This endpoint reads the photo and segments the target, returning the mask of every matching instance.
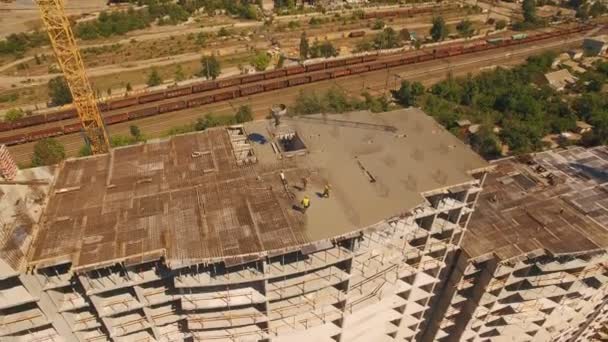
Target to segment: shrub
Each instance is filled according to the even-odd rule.
[[[6,112],[4,117],[6,122],[12,122],[17,120],[23,117],[24,116],[24,112],[22,109],[18,108],[14,108],[10,109]]]
[[[52,138],[46,138],[38,141],[34,146],[34,150],[32,158],[32,167],[41,166],[57,164],[64,159],[66,155],[64,146],[58,141]]]

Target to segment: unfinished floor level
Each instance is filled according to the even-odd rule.
[[[110,154],[70,160],[59,166],[44,203],[44,214],[22,230],[6,229],[9,240],[25,230],[32,244],[24,256],[5,264],[0,289],[8,294],[20,291],[30,296],[1,308],[0,336],[7,341],[310,341],[412,341],[420,338],[456,253],[482,187],[488,164],[417,108],[377,114],[367,112],[285,119],[280,124],[264,121],[184,135],[113,150]],[[307,195],[312,203],[306,211],[299,203]],[[11,250],[5,243],[2,254]]]
[[[483,191],[463,242],[463,251],[454,265],[434,316],[435,325],[427,330],[426,340],[449,341],[589,341],[602,334],[601,327],[607,324],[608,281],[608,147],[602,146],[590,149],[576,148],[539,153],[530,158],[502,160],[494,163],[496,170],[488,175]]]

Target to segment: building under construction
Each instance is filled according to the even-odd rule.
[[[0,240],[0,341],[402,341],[439,340],[584,340],[595,333],[606,315],[603,304],[607,283],[603,266],[607,224],[606,148],[543,153],[525,162],[509,160],[489,165],[419,109],[376,114],[365,112],[253,122],[240,126],[213,129],[111,150],[109,154],[68,160],[56,167],[25,170],[0,185]],[[312,200],[309,209],[303,209],[300,203],[305,196]],[[322,195],[329,184],[329,197]]]
[[[421,111],[412,109],[379,114],[361,113],[282,120],[280,124],[265,121],[177,136],[113,150],[108,154],[69,160],[58,166],[48,185],[36,185],[49,193],[42,201],[21,200],[39,206],[40,218],[14,220],[4,226],[0,335],[3,340],[68,341],[180,341],[186,339],[205,341],[362,341],[410,340],[423,328],[435,293],[440,290],[445,267],[458,247],[488,164]],[[304,211],[299,204],[304,195],[310,197],[311,207]],[[33,186],[24,183],[3,186],[8,189]],[[326,185],[330,186],[329,198],[321,196]]]
[[[443,341],[605,341],[607,336],[601,329],[608,323],[608,230],[608,148],[603,146],[589,149],[577,147],[540,153],[526,160],[507,159],[495,163],[496,169],[487,176],[476,210],[464,238],[460,255],[456,259],[435,310],[432,325],[425,333],[426,339]]]

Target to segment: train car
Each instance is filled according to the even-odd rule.
[[[403,63],[402,64],[403,59],[397,59],[389,61],[386,62],[386,66],[387,68],[396,67],[402,65]]]
[[[220,80],[217,81],[218,87],[219,88],[223,88],[237,85],[241,84],[241,78],[239,77],[230,77],[228,78],[227,78]]]
[[[129,97],[127,98],[111,101],[107,104],[110,110],[122,108],[131,106],[135,105],[139,103],[137,97]]]
[[[416,56],[410,56],[403,59],[403,64],[405,65],[415,63],[417,59]]]
[[[168,89],[165,93],[166,94],[166,98],[171,98],[181,96],[188,95],[192,93],[192,86],[184,86],[182,87],[177,87]]]
[[[97,102],[98,109],[101,111],[105,111],[109,110],[109,108],[108,103],[104,102],[99,102],[98,104]]]
[[[370,71],[382,69],[386,68],[386,62],[375,62],[370,64],[369,65],[369,69]]]
[[[10,122],[0,122],[0,132],[5,131],[11,130],[12,128],[12,126]]]
[[[345,65],[350,65],[360,63],[364,62],[363,61],[363,57],[359,56],[360,57],[355,57],[346,59],[345,61]]]
[[[245,87],[240,87],[240,92],[241,96],[245,96],[262,92],[264,91],[264,89],[263,85],[259,84],[254,84],[256,85],[253,85]]]
[[[362,31],[353,31],[349,33],[348,37],[350,38],[354,38],[361,37],[365,36],[366,32],[361,30]]]
[[[284,69],[278,69],[280,70],[275,70],[264,73],[264,79],[271,79],[275,78],[284,77],[286,74],[286,70]]]
[[[364,65],[362,66],[352,66],[348,68],[350,70],[350,74],[356,74],[363,73],[369,71],[369,65]]]
[[[46,116],[46,122],[51,122],[63,120],[68,119],[75,118],[79,115],[77,115],[77,110],[74,108],[66,110],[48,114]]]
[[[418,62],[422,62],[429,61],[435,58],[434,57],[434,56],[430,54],[425,54],[423,55],[419,55],[417,58]]]
[[[294,86],[302,84],[309,83],[310,81],[310,77],[308,76],[299,76],[301,77],[290,78],[288,81],[289,86]]]
[[[216,82],[214,81],[208,81],[197,84],[192,85],[192,92],[195,93],[212,90],[217,88],[218,86]]]
[[[214,95],[214,102],[217,102],[231,99],[235,98],[235,95],[236,91],[227,91],[225,92],[224,92]]]
[[[310,75],[310,82],[314,82],[322,80],[329,79],[331,76],[332,75],[328,72],[317,72],[319,73],[314,73]]]
[[[369,62],[377,60],[378,56],[379,55],[366,55],[364,56],[363,57],[363,62]]]
[[[321,63],[317,63],[311,64],[306,66],[306,71],[309,72],[321,70],[325,69],[326,65],[326,63],[324,62],[319,62]]]
[[[461,55],[463,52],[463,47],[461,46],[457,47],[453,47],[446,50],[447,55],[450,56],[454,56]]]
[[[158,109],[159,113],[162,113],[174,111],[184,109],[188,106],[186,101],[174,101],[174,102],[162,104],[158,106]]]
[[[264,89],[265,91],[269,91],[273,90],[280,89],[284,88],[290,85],[287,80],[283,80],[279,81],[276,81],[268,83],[264,85]]]
[[[145,103],[152,102],[164,99],[166,96],[166,92],[162,91],[164,92],[157,92],[139,96],[139,103],[143,104]]]
[[[122,122],[125,122],[129,120],[129,118],[128,113],[122,113],[120,114],[116,114],[104,117],[104,121],[106,125],[110,125]]]
[[[144,117],[152,116],[158,114],[158,106],[154,106],[152,107],[148,107],[141,109],[130,111],[128,112],[128,116],[129,120],[131,120]]]
[[[241,79],[241,84],[249,83],[259,81],[264,79],[264,75],[263,73],[260,73],[256,74],[244,76]]]
[[[63,134],[63,131],[62,127],[58,126],[57,127],[53,127],[32,132],[28,134],[28,141],[33,141],[41,139],[53,137],[58,136]]]
[[[76,123],[74,124],[70,124],[64,125],[62,130],[63,132],[63,134],[68,134],[73,133],[80,132],[82,128],[82,124],[80,123]]]
[[[212,95],[206,95],[208,96],[203,96],[192,99],[189,100],[187,104],[189,108],[195,107],[207,104],[214,102],[213,97]]]
[[[291,75],[298,74],[306,72],[306,68],[303,66],[292,66],[294,67],[289,67],[285,69],[286,73],[286,75]]]
[[[350,70],[346,68],[341,69],[335,70],[331,72],[331,78],[336,78],[346,76],[350,74]]]
[[[32,116],[27,116],[17,120],[13,121],[11,124],[12,129],[14,129],[26,127],[33,126],[45,123],[46,119],[45,115],[30,115]]]
[[[326,67],[329,68],[331,68],[343,66],[346,64],[346,60],[344,59],[338,59],[340,60],[335,60],[329,61],[326,63]]]
[[[28,141],[28,135],[26,134],[16,134],[18,135],[14,135],[6,137],[0,137],[0,144],[3,144],[9,146],[20,144],[24,143]]]

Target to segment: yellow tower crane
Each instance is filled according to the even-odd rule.
[[[94,93],[87,77],[82,59],[66,14],[63,0],[35,0],[40,12],[56,57],[68,84],[79,117],[93,154],[107,153],[109,149],[109,141],[100,111],[97,106]]]

